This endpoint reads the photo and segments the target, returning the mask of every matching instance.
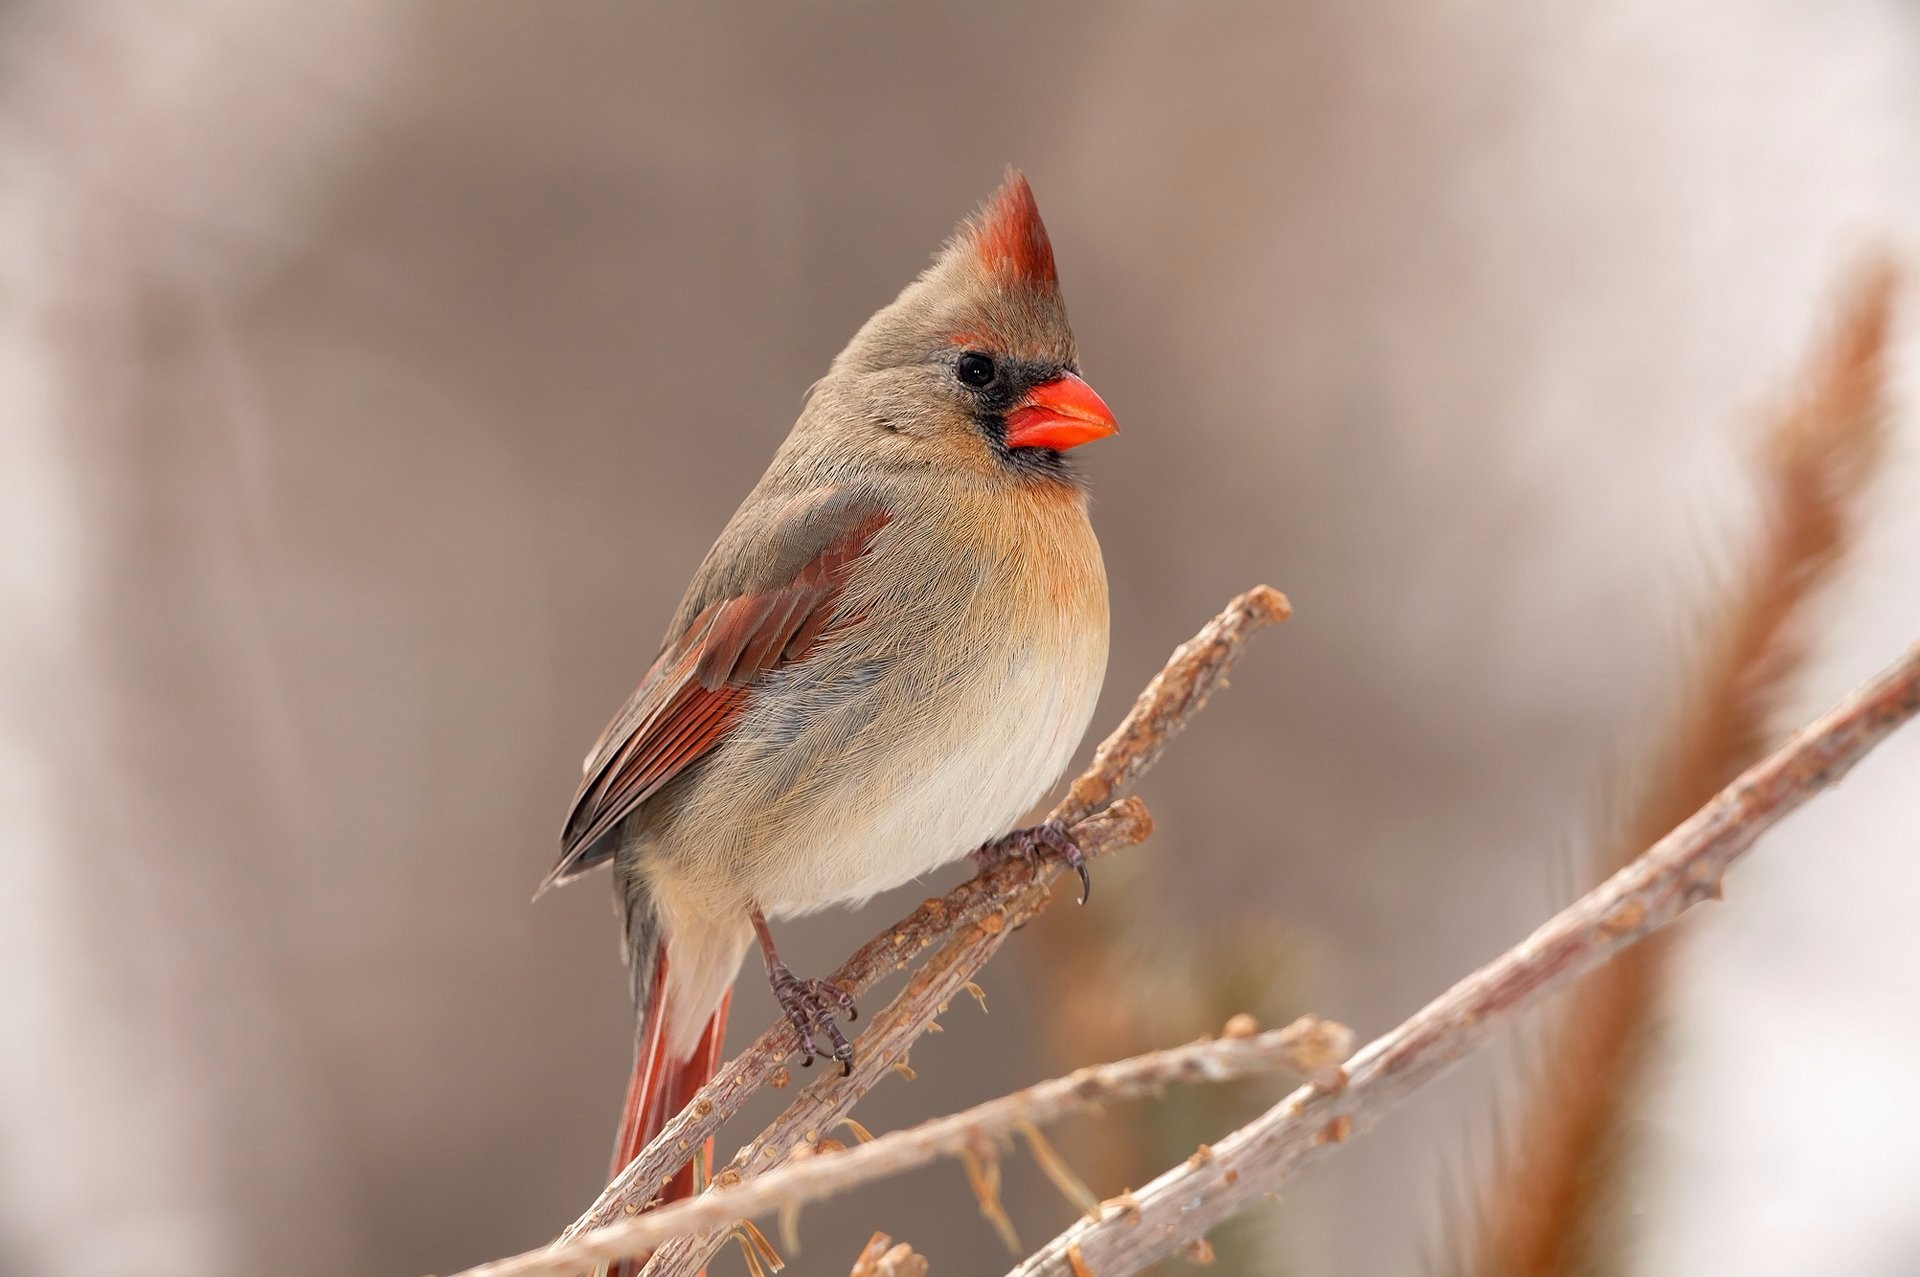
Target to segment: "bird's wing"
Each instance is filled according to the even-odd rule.
[[[841,491],[788,503],[766,517],[737,517],[700,571],[680,611],[694,613],[658,657],[589,756],[563,832],[561,857],[541,888],[567,880],[613,854],[605,835],[687,766],[717,746],[740,716],[756,681],[772,670],[804,658],[823,637],[859,620],[842,612],[841,597],[854,564],[867,553],[889,516],[878,503]]]

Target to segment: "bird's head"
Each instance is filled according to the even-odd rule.
[[[1061,454],[1084,443],[1115,433],[1114,415],[1081,376],[1048,237],[1026,178],[1011,169],[1002,187],[957,230],[925,272],[859,330],[815,392],[829,400],[835,431],[856,431],[869,455],[912,466],[934,465],[994,478],[1071,477]]]

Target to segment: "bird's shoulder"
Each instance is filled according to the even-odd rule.
[[[670,648],[689,633],[695,619],[708,609],[727,600],[781,591],[808,577],[841,570],[870,549],[876,536],[894,517],[885,496],[866,485],[771,486],[762,483],[737,510],[695,572],[670,625],[662,648]]]

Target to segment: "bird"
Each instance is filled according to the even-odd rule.
[[[861,327],[810,391],[786,440],[696,571],[650,667],[589,752],[543,892],[610,861],[636,1020],[636,1053],[612,1163],[616,1176],[716,1072],[735,976],[756,940],[775,996],[809,1064],[820,1053],[850,1070],[853,1052],[838,1019],[858,1016],[852,998],[835,984],[797,976],[779,956],[769,923],[861,901],[971,854],[983,866],[1006,854],[1061,859],[1088,885],[1084,858],[1058,824],[1009,830],[1061,777],[1089,723],[1107,666],[1109,610],[1105,563],[1088,515],[1088,490],[1067,452],[1117,431],[1113,412],[1082,377],[1049,239],[1027,179],[1010,167],[1000,188],[960,225],[920,275]],[[692,1165],[678,1171],[661,1200],[693,1193]]]

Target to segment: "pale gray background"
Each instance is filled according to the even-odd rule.
[[[135,3],[14,2],[0,9],[0,1261],[5,1273],[413,1277],[538,1243],[597,1189],[627,1058],[627,1013],[603,882],[529,906],[585,747],[646,664],[685,579],[842,341],[905,281],[1011,160],[1028,171],[1052,232],[1087,368],[1125,432],[1086,453],[1113,584],[1115,639],[1103,728],[1172,646],[1237,588],[1270,580],[1298,606],[1150,782],[1168,916],[1206,927],[1258,917],[1290,931],[1297,998],[1368,1033],[1383,1029],[1561,900],[1685,657],[1691,601],[1740,553],[1755,411],[1783,386],[1858,254],[1920,227],[1920,9],[1891,0],[1526,3],[1059,4]],[[1734,903],[1698,954],[1643,1215],[1646,1273],[1894,1273],[1920,1265],[1911,1198],[1920,1127],[1905,1064],[1920,1033],[1912,740],[1732,883]],[[1274,1273],[1408,1273],[1487,1143],[1495,1070],[1439,1085],[1270,1210]],[[992,1018],[962,1009],[860,1113],[887,1128],[1039,1077],[1018,942],[987,980]],[[1880,499],[1868,565],[1832,602],[1807,710],[1920,635],[1911,444]],[[798,1273],[841,1273],[873,1227],[912,1240],[944,1275],[999,1272],[1005,1258],[948,1166],[810,1213]],[[923,892],[793,928],[795,963],[823,970]],[[1034,1242],[1072,1215],[1048,1190],[1018,1192],[1014,1214]],[[737,1037],[772,1014],[757,976],[742,983]],[[1839,1041],[1778,1032],[1817,1009]],[[1778,1102],[1816,1074],[1821,1102]]]

